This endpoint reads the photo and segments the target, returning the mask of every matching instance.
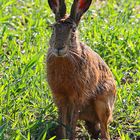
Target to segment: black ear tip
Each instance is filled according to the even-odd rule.
[[[64,18],[64,17],[66,13],[66,9],[65,0],[48,0],[48,3],[51,9],[55,15],[55,19],[58,20],[62,18]]]
[[[77,25],[78,25],[82,16],[89,8],[92,2],[92,0],[74,0],[73,4],[72,5],[70,17],[74,20]]]

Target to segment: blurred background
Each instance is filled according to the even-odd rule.
[[[58,124],[57,119],[57,109],[53,102],[50,90],[46,81],[46,71],[45,64],[47,63],[45,59],[48,47],[48,44],[51,33],[50,24],[54,23],[54,16],[50,10],[47,0],[0,0],[0,140],[43,140],[48,139],[52,140],[55,139],[55,129]],[[80,39],[101,55],[111,69],[116,80],[117,88],[117,98],[114,111],[114,120],[110,126],[111,139],[122,140],[140,140],[140,0],[105,0],[107,1],[99,0],[94,0],[90,8],[83,18],[79,27]],[[90,140],[90,137],[84,126],[84,122],[78,122],[77,129],[77,139],[86,140]],[[69,11],[73,0],[65,0]]]

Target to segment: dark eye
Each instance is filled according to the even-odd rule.
[[[77,31],[76,30],[76,25],[74,24],[69,24],[69,25],[73,32]]]
[[[77,31],[76,30],[76,26],[73,26],[72,29],[73,32]]]

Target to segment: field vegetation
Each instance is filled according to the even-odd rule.
[[[49,27],[54,21],[54,16],[48,6],[47,0],[0,0],[0,140],[43,140],[48,139],[53,140],[56,135],[51,133],[57,125],[57,109],[53,102],[51,92],[46,81],[45,59],[48,47],[48,44],[51,33],[51,29]],[[101,55],[101,56],[110,67],[116,80],[117,88],[117,98],[114,111],[114,120],[110,126],[111,139],[119,138],[122,140],[136,140],[140,139],[140,0],[109,0],[107,1],[94,1],[87,13],[82,20],[79,27],[80,36],[81,40],[91,47],[94,50]],[[80,137],[85,137],[86,140],[90,140],[90,136],[86,131],[83,123],[79,122],[77,130]],[[68,7],[68,12],[70,9],[71,0],[66,0]]]

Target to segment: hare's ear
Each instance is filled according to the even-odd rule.
[[[81,17],[88,9],[91,4],[92,0],[74,0],[74,2],[72,6],[71,11],[70,17],[74,20],[77,25],[78,25],[79,21],[80,21]]]
[[[66,13],[66,9],[65,0],[48,0],[49,5],[55,15],[55,17],[56,21],[61,19],[64,18],[64,17]]]

